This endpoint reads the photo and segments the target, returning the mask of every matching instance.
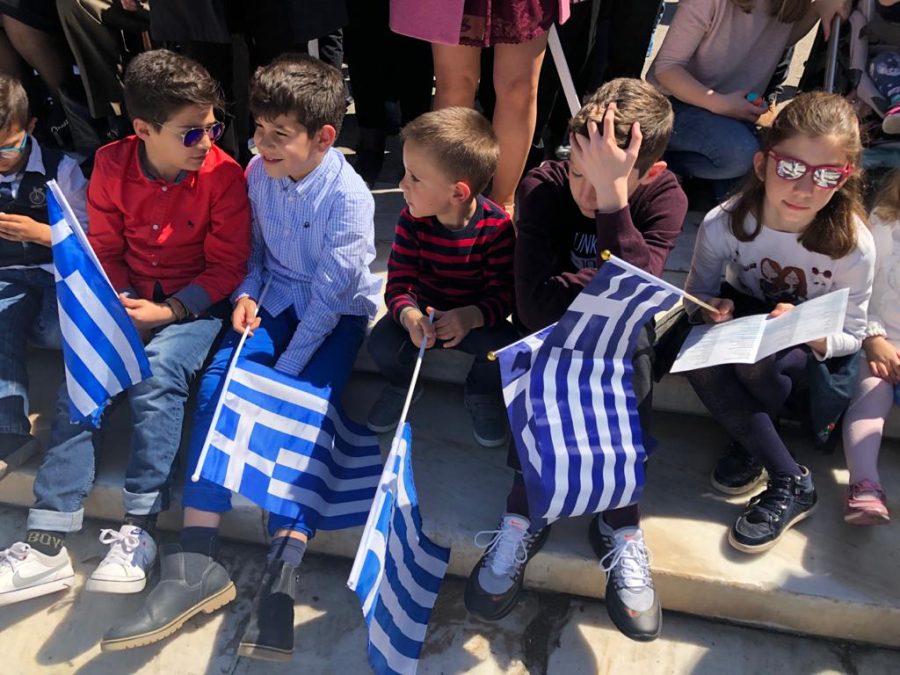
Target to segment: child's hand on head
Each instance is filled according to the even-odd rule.
[[[718,311],[714,313],[707,309],[702,307],[700,309],[704,323],[719,323],[733,319],[734,305],[733,300],[722,298],[712,298],[706,301],[708,305],[715,307]]]
[[[454,348],[465,338],[472,329],[484,326],[484,319],[481,310],[473,305],[463,307],[445,311],[434,310],[434,328],[436,337],[444,341],[443,348]]]
[[[254,330],[260,326],[262,320],[257,316],[258,308],[257,303],[251,297],[245,296],[239,299],[235,305],[232,315],[232,326],[235,331],[241,333],[249,326],[250,328],[248,335],[252,336]]]
[[[426,348],[430,348],[434,346],[435,340],[435,328],[429,318],[418,309],[409,307],[405,309],[401,315],[401,323],[410,335],[410,339],[418,349],[425,340]]]
[[[894,384],[900,383],[900,355],[890,342],[882,336],[874,336],[866,339],[863,344],[871,374]]]
[[[602,212],[614,212],[628,205],[628,180],[635,167],[642,141],[640,126],[636,121],[632,126],[630,139],[626,148],[619,148],[615,136],[615,124],[616,103],[610,103],[604,113],[601,129],[594,120],[589,120],[587,124],[588,138],[574,133],[571,138],[573,154],[584,176],[595,189],[598,210]]]

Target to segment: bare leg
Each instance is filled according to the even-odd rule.
[[[221,514],[213,512],[204,511],[191,507],[184,508],[183,523],[183,527],[189,527],[218,528],[221,520]]]
[[[21,59],[18,54],[14,49],[5,33],[0,30],[0,72],[13,77],[21,81],[22,75]]]
[[[480,48],[458,45],[454,46],[438,44],[432,44],[436,84],[436,88],[433,106],[435,110],[452,106],[474,107],[475,95],[480,77]]]
[[[53,95],[57,94],[68,72],[69,56],[60,40],[54,36],[26,25],[8,16],[2,16],[3,27],[11,44],[27,63],[37,71]]]
[[[298,539],[304,542],[308,541],[307,535],[301,532],[289,529],[280,529],[274,532],[273,538],[287,537],[294,538]]]
[[[528,42],[517,44],[499,44],[494,47],[494,85],[496,96],[496,104],[493,119],[493,127],[500,145],[500,157],[491,192],[491,199],[502,205],[513,215],[515,191],[522,174],[530,147],[536,121],[538,79],[548,37],[544,34]]]

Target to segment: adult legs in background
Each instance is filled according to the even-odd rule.
[[[56,95],[71,69],[69,53],[61,37],[30,26],[5,14],[2,18],[3,29],[14,50],[33,68],[38,72],[51,94]]]
[[[524,167],[534,131],[537,107],[537,84],[548,37],[544,34],[532,40],[519,44],[499,44],[495,46],[493,78],[496,101],[492,122],[500,147],[500,160],[493,181],[490,197],[512,213],[514,194]],[[473,107],[480,74],[480,49],[475,47],[432,44],[436,83],[434,109],[455,106]]]

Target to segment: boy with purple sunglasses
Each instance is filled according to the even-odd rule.
[[[141,592],[157,554],[153,534],[157,514],[168,507],[171,466],[180,445],[184,408],[191,382],[199,372],[230,311],[228,297],[245,276],[250,242],[250,212],[245,180],[240,165],[213,144],[224,129],[213,113],[221,104],[218,85],[200,64],[172,52],[160,49],[135,56],[125,74],[124,93],[135,134],[101,148],[96,154],[93,174],[87,191],[88,239],[128,313],[144,339],[153,376],[124,391],[131,410],[132,430],[123,494],[125,517],[120,529],[104,529],[99,538],[110,549],[86,582],[86,590],[114,593]],[[65,382],[60,389],[48,450],[34,482],[35,504],[29,513],[25,538],[0,552],[0,606],[72,587],[75,573],[64,544],[66,535],[82,528],[85,500],[93,483],[95,446],[100,440],[99,431],[87,423],[71,424]]]

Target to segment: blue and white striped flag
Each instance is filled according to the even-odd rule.
[[[108,400],[131,386],[151,376],[150,366],[140,337],[90,246],[84,233],[65,198],[55,181],[48,181],[48,204],[57,295],[71,422],[76,423],[85,420],[96,426]]]
[[[333,530],[363,525],[368,515],[383,467],[376,435],[347,419],[330,401],[330,391],[249,360],[238,358],[229,372],[194,477],[202,477],[243,495],[269,511],[294,519],[303,513],[305,523],[314,529]]]
[[[430,616],[449,562],[450,549],[436,545],[423,532],[411,462],[411,429],[406,423],[400,436],[396,436],[369,520],[364,531],[348,585],[358,595],[369,631],[368,654],[371,667],[377,675],[390,674],[413,675],[416,671]]]
[[[658,312],[671,308],[681,296],[675,287],[615,258],[606,261],[558,322],[498,352],[505,401],[522,468],[532,520],[547,523],[563,518],[623,507],[637,502],[644,483],[645,446],[632,385],[632,359],[640,329]]]

